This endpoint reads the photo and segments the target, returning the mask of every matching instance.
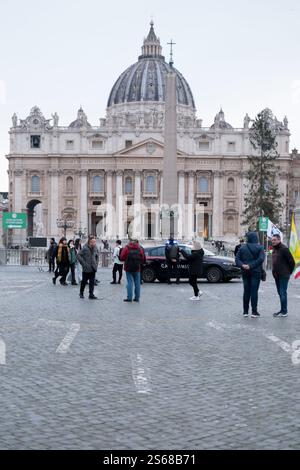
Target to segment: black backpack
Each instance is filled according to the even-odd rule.
[[[126,263],[126,267],[127,271],[131,273],[138,272],[140,268],[142,261],[140,250],[139,248],[129,248],[129,251]]]

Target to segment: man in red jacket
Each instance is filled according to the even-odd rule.
[[[127,298],[123,300],[126,302],[132,302],[132,300],[138,303],[140,298],[141,274],[141,265],[145,263],[145,254],[143,249],[139,244],[137,239],[131,239],[130,243],[123,248],[120,256],[120,260],[125,262],[124,269],[126,273],[127,283]],[[135,294],[133,299],[133,284],[134,286],[134,292]]]

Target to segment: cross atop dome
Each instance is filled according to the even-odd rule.
[[[142,55],[138,57],[140,59],[152,57],[158,58],[162,58],[164,61],[164,57],[162,55],[162,48],[160,44],[160,40],[156,35],[154,29],[154,24],[153,20],[151,20],[150,25],[150,30],[147,37],[144,40],[142,48]]]

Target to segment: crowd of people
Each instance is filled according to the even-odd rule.
[[[58,278],[61,286],[67,286],[69,281],[71,285],[80,285],[79,294],[80,298],[84,300],[84,293],[87,283],[89,287],[89,299],[98,299],[94,294],[94,286],[99,282],[96,278],[99,260],[99,253],[95,236],[89,236],[86,244],[82,247],[80,239],[66,241],[65,237],[61,238],[58,244],[51,238],[47,256],[49,267],[49,272],[55,273],[52,281],[55,286]],[[258,310],[258,294],[260,282],[266,280],[266,273],[263,267],[265,259],[264,247],[259,244],[257,232],[248,232],[246,240],[240,238],[240,242],[235,249],[235,263],[241,270],[244,290],[243,295],[243,316],[248,317],[250,304],[252,309],[251,317],[256,318],[260,317]],[[141,293],[141,267],[146,261],[145,252],[138,240],[133,238],[123,248],[121,240],[116,240],[113,255],[112,284],[121,284],[124,269],[126,277],[126,283],[127,295],[124,302],[139,302]],[[165,255],[167,264],[168,284],[172,283],[173,278],[178,285],[180,281],[178,265],[180,254],[188,261],[189,269],[189,283],[193,289],[193,295],[190,300],[199,301],[203,293],[199,290],[197,281],[202,272],[204,251],[199,241],[194,239],[191,251],[187,252],[179,246],[177,241],[171,236],[165,246]],[[284,317],[288,316],[287,301],[287,290],[290,277],[295,267],[295,262],[288,248],[282,242],[279,234],[274,234],[272,238],[272,272],[280,302],[280,311],[273,313],[274,317]],[[110,248],[107,242],[103,244],[105,251]]]

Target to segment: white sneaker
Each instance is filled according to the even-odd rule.
[[[195,301],[199,301],[200,299],[200,297],[198,296],[194,296],[190,298],[190,300]]]
[[[198,297],[200,297],[204,294],[202,293],[204,292],[200,291],[199,290]]]

